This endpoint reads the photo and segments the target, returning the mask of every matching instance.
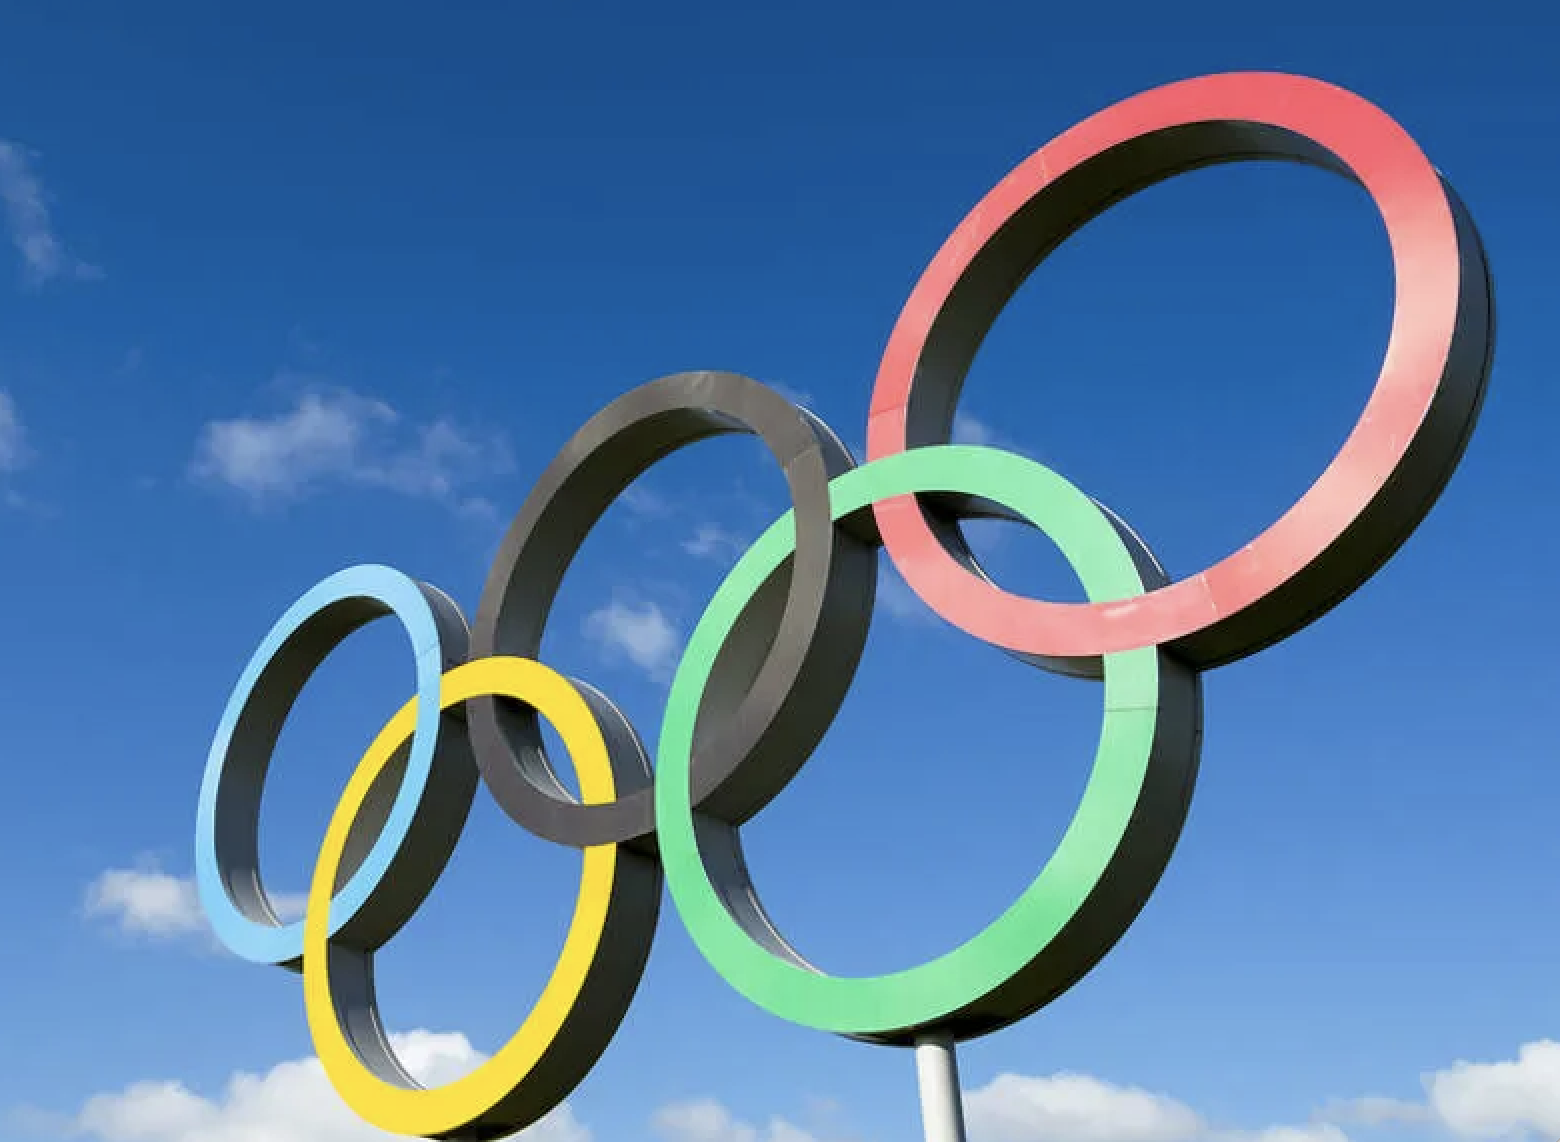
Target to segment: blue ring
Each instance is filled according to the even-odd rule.
[[[332,900],[329,922],[332,937],[351,921],[379,890],[391,861],[405,843],[430,780],[440,719],[440,683],[445,663],[439,627],[431,606],[414,580],[386,566],[364,565],[343,570],[321,581],[296,601],[278,621],[255,652],[229,698],[208,755],[197,813],[195,865],[199,896],[217,938],[230,950],[247,961],[275,965],[295,964],[303,955],[302,921],[275,926],[253,919],[238,908],[226,889],[225,861],[216,844],[216,805],[222,790],[234,731],[260,677],[280,649],[307,622],[331,606],[353,599],[371,599],[383,605],[398,619],[410,638],[416,661],[417,718],[403,780],[383,829],[360,866]]]

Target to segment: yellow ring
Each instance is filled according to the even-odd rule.
[[[341,1026],[330,972],[329,907],[348,836],[371,788],[415,728],[415,698],[393,716],[364,754],[332,816],[313,874],[304,923],[303,983],[309,1031],[326,1074],[347,1105],[372,1125],[396,1134],[432,1137],[495,1125],[483,1120],[517,1091],[553,1043],[580,997],[600,949],[618,873],[618,845],[605,845],[584,849],[582,878],[575,910],[559,959],[537,1003],[513,1037],[478,1069],[453,1082],[430,1090],[388,1082],[366,1066]],[[441,710],[485,694],[511,697],[533,708],[551,723],[571,756],[584,803],[608,803],[617,795],[605,742],[589,707],[574,686],[554,671],[534,661],[496,656],[461,665],[442,676],[440,692]]]

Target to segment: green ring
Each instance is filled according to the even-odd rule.
[[[1037,958],[1077,914],[1103,876],[1125,834],[1145,783],[1159,719],[1160,651],[1152,647],[1104,655],[1104,719],[1093,768],[1077,811],[1053,855],[1017,900],[989,926],[961,946],[916,968],[872,977],[835,977],[820,973],[798,957],[789,961],[755,940],[723,904],[699,850],[690,795],[690,754],[695,719],[717,653],[754,593],[789,556],[795,536],[789,512],[763,534],[725,579],[691,636],[673,681],[660,737],[655,806],[661,857],[673,901],[701,953],[736,990],[761,1007],[794,1023],[848,1035],[885,1036],[931,1027],[995,992]],[[1144,583],[1127,547],[1099,506],[1061,477],[1025,457],[986,448],[939,446],[901,452],[844,473],[829,484],[833,518],[838,521],[880,500],[909,493],[951,492],[974,496],[1006,505],[1052,539],[1079,575],[1090,602],[1119,600],[1144,593]]]

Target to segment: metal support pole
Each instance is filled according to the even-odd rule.
[[[951,1037],[944,1035],[931,1035],[917,1040],[915,1047],[916,1064],[925,1142],[966,1142],[965,1129],[955,1044]]]

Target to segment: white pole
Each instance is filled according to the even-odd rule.
[[[916,1041],[915,1050],[920,1102],[926,1142],[965,1142],[965,1131],[955,1045],[951,1037],[931,1034]]]

